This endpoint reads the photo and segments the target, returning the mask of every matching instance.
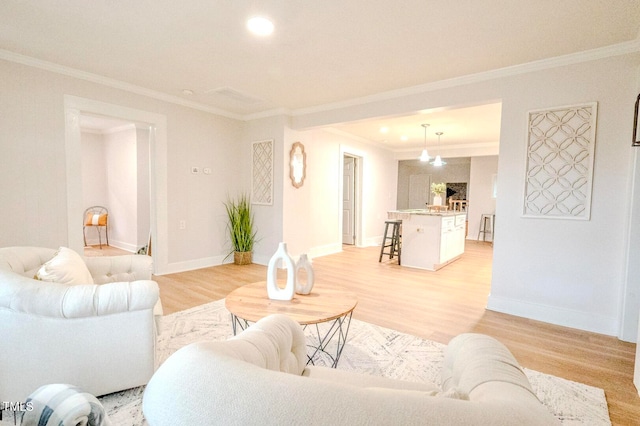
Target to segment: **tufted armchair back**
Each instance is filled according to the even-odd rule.
[[[319,366],[305,366],[303,328],[292,319],[282,315],[264,317],[235,337],[225,341],[192,343],[172,354],[158,369],[144,390],[143,413],[149,425],[156,426],[221,424],[230,426],[331,425],[357,426],[392,425],[492,426],[533,425],[545,426],[559,424],[532,392],[527,379],[506,347],[487,335],[463,334],[453,339],[444,355],[443,388],[429,383],[408,382]]]
[[[298,323],[284,315],[274,315],[264,318],[246,330],[224,342],[215,342],[216,353],[244,361],[265,369],[298,375],[302,374],[306,366],[307,361],[305,336]]]
[[[10,271],[26,277],[33,278],[41,266],[55,255],[56,249],[37,247],[7,247],[5,248],[0,248],[0,270]]]
[[[3,331],[3,343],[0,348],[0,401],[21,401],[39,387],[51,383],[65,383],[78,386],[95,395],[101,395],[145,384],[155,369],[156,313],[162,313],[157,283],[151,280],[151,257],[138,255],[86,258],[77,257],[77,261],[86,274],[78,284],[43,281],[34,278],[42,266],[63,250],[35,247],[0,247],[0,321]],[[84,278],[95,283],[83,284]]]
[[[125,281],[127,282],[141,280],[150,280],[152,275],[152,262],[149,256],[132,255],[130,256],[105,256],[89,257],[85,258],[86,265],[96,284],[103,284],[113,282]]]

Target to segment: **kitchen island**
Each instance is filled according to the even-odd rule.
[[[435,271],[458,259],[464,252],[465,238],[466,213],[457,211],[445,211],[437,212],[419,209],[411,210],[388,211],[388,218],[393,220],[402,219],[402,266],[410,267]]]

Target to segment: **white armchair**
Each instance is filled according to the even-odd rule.
[[[397,380],[319,366],[306,366],[307,359],[304,332],[298,323],[285,315],[273,315],[263,318],[230,340],[193,343],[178,350],[161,365],[145,388],[143,400],[143,412],[148,425],[157,426],[222,424],[226,425],[328,425],[466,425],[481,426],[514,425],[554,425],[559,423],[534,394],[526,376],[509,350],[494,338],[479,334],[463,334],[452,339],[445,352],[442,374],[442,388],[433,384]]]
[[[22,401],[37,388],[48,383],[67,383],[75,385],[97,396],[145,384],[154,372],[156,332],[154,313],[161,314],[158,284],[151,280],[151,257],[131,255],[127,256],[86,258],[85,262],[94,284],[63,284],[34,279],[41,267],[56,255],[57,250],[35,247],[0,248],[0,322],[2,329],[0,348],[0,401]]]

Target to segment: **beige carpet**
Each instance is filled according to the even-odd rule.
[[[444,345],[360,321],[352,320],[348,340],[337,368],[407,380],[440,383],[440,364],[443,358]],[[607,406],[603,390],[531,370],[524,369],[542,403],[565,425],[610,425]],[[223,340],[231,336],[230,315],[224,307],[225,301],[221,300],[163,317],[158,342],[159,362],[163,362],[169,355],[184,345],[200,340]],[[141,410],[143,387],[100,397],[114,425],[146,425]],[[328,358],[319,360],[318,364],[329,363]]]

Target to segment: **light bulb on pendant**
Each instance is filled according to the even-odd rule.
[[[436,167],[440,167],[446,164],[446,162],[442,160],[440,155],[438,154],[433,162],[429,163],[432,165]],[[440,138],[443,133],[444,132],[436,132],[436,135],[438,135],[438,150],[440,150]]]
[[[427,129],[429,126],[429,124],[422,124],[425,130],[425,138],[424,136],[425,145],[421,155],[420,158],[419,158],[421,162],[428,162],[430,158],[428,154],[426,142],[426,137]]]

